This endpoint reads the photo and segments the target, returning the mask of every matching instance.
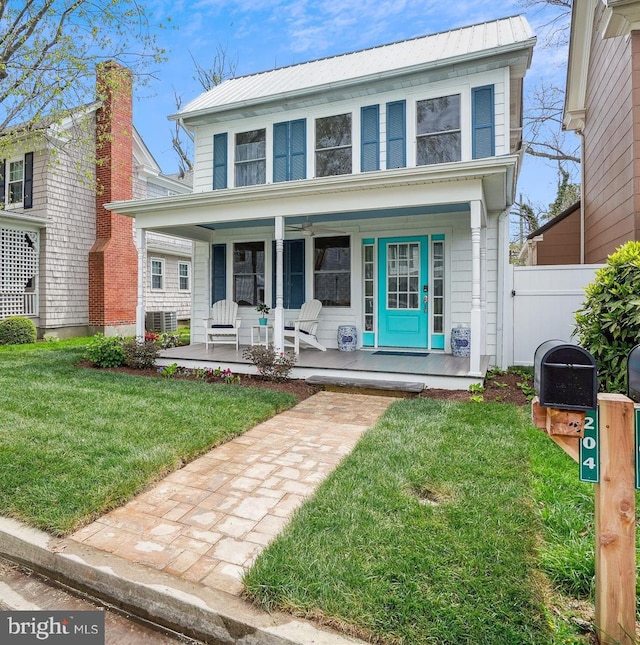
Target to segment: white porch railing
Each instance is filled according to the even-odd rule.
[[[38,294],[35,292],[14,292],[10,293],[0,293],[0,320],[10,316],[25,316],[34,317],[38,315]]]

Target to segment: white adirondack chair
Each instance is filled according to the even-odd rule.
[[[285,346],[293,346],[296,354],[299,354],[300,342],[325,352],[327,349],[318,342],[316,335],[322,303],[316,299],[305,302],[302,306],[298,319],[291,325],[285,325],[284,330]]]
[[[241,319],[237,316],[238,308],[238,304],[231,300],[220,300],[211,307],[210,318],[204,319],[205,335],[205,347],[207,352],[210,344],[235,344],[237,352],[239,349],[239,330],[241,323]]]

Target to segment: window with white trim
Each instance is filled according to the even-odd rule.
[[[461,161],[461,138],[460,95],[456,94],[417,102],[417,165],[426,165]]]
[[[265,302],[265,242],[242,242],[234,244],[233,257],[233,299],[240,305],[255,306]]]
[[[260,129],[236,134],[235,141],[235,187],[248,186],[266,183],[266,129]]]
[[[6,203],[9,205],[15,205],[22,204],[24,196],[24,159],[18,159],[16,160],[9,160],[7,166],[7,199]]]
[[[434,334],[440,334],[444,333],[444,315],[445,303],[444,280],[444,263],[445,259],[444,252],[444,241],[438,240],[434,240],[432,244],[432,300],[433,304],[432,309],[432,329]]]
[[[178,262],[178,273],[179,291],[190,291],[190,271],[191,267],[189,262]]]
[[[324,306],[347,307],[351,305],[351,271],[350,236],[333,236],[331,237],[314,237],[314,297],[322,302]]]
[[[151,263],[151,290],[162,290],[164,287],[164,260],[157,258],[151,258],[150,265]]]
[[[351,113],[316,119],[315,124],[315,171],[316,177],[320,177],[347,174],[352,173],[352,117]]]

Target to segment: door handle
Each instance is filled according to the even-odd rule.
[[[428,297],[429,296],[425,295],[423,297],[423,312],[426,313],[427,313],[428,301]]]

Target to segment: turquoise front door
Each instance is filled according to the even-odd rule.
[[[428,240],[427,236],[382,238],[378,240],[378,346],[397,347],[428,348]]]

